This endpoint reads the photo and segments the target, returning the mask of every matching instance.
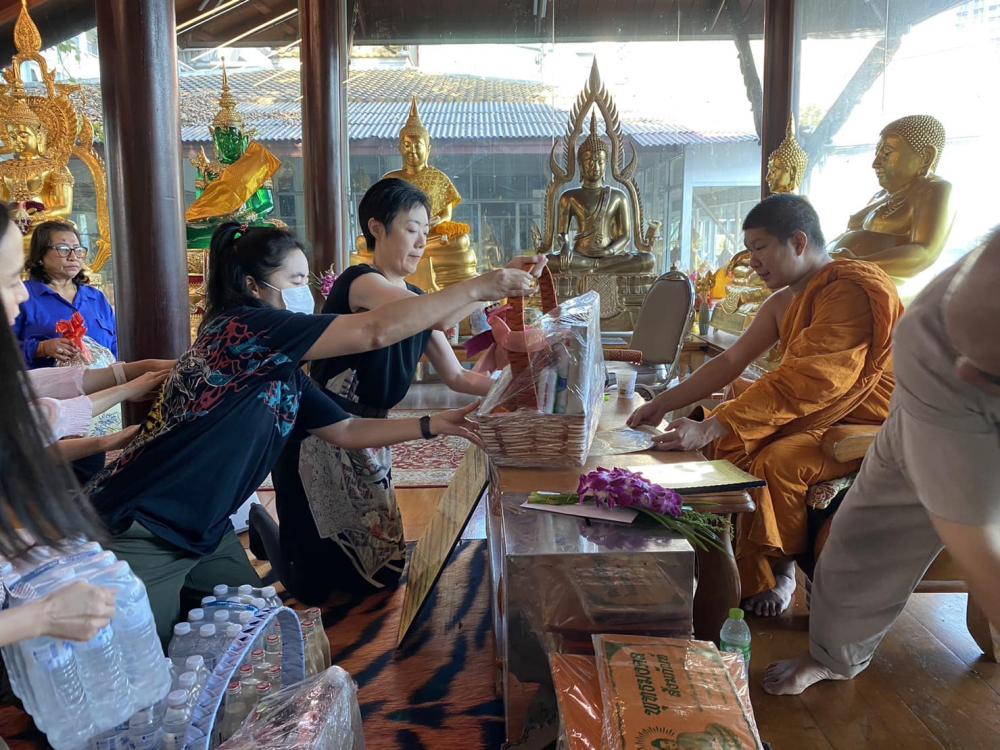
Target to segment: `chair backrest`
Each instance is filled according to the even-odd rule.
[[[677,361],[693,319],[695,294],[694,286],[689,277],[680,271],[669,271],[658,277],[643,301],[629,347],[642,352],[644,364],[671,364]]]

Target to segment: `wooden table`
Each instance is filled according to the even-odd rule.
[[[730,608],[739,606],[741,594],[738,572],[730,540],[727,536],[723,541],[724,550],[696,551],[698,582],[694,602],[694,633],[698,639],[716,640]],[[583,467],[566,469],[512,468],[496,467],[496,484],[490,492],[509,493],[528,493],[536,491],[575,492],[581,474],[598,467],[630,467],[703,460],[704,456],[698,452],[649,451],[645,452],[590,458]],[[748,492],[738,492],[703,497],[708,502],[698,508],[706,512],[728,515],[755,510]],[[610,429],[623,426],[631,412],[644,401],[638,395],[631,400],[611,396],[603,405],[600,429]]]

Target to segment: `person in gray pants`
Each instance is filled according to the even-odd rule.
[[[978,249],[934,279],[913,302],[897,326],[893,352],[897,382],[888,419],[866,455],[858,477],[833,520],[830,536],[819,560],[812,588],[809,655],[769,665],[763,688],[771,694],[799,694],[814,683],[827,679],[848,680],[863,671],[930,564],[945,546],[962,569],[970,588],[993,626],[994,640],[1000,623],[1000,330],[1000,227]]]

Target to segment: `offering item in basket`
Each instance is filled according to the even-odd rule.
[[[496,349],[502,348],[508,364],[477,412],[476,418],[488,453],[497,464],[511,466],[580,466],[585,462],[599,419],[603,393],[604,365],[600,342],[599,297],[594,291],[557,305],[552,277],[546,267],[540,279],[543,314],[534,326],[526,325],[523,299],[513,299],[504,324],[496,322]]]

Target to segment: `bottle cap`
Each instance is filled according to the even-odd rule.
[[[266,641],[267,645],[275,645],[279,643],[279,636],[273,633],[266,636]]]
[[[189,611],[188,616],[189,622],[199,622],[204,620],[204,610],[200,608],[196,608]]]
[[[186,690],[191,690],[195,685],[197,681],[197,676],[194,672],[188,671],[181,674],[178,679],[179,687]]]
[[[253,619],[254,615],[251,611],[244,611],[239,613],[239,617],[238,618],[241,625],[245,625],[249,623]]]
[[[239,670],[239,674],[242,676],[252,676],[254,669],[252,664],[247,663],[242,665]]]
[[[205,667],[203,655],[191,655],[185,661],[185,667],[187,671],[197,672]]]
[[[261,598],[265,599],[270,599],[275,597],[277,593],[275,586],[265,586],[260,590],[260,594]]]
[[[207,637],[214,637],[216,633],[215,625],[210,623],[201,626],[199,631],[199,635],[204,638]]]
[[[257,609],[260,610],[267,608],[267,604],[265,600],[261,598],[257,597],[252,599],[251,605]]]
[[[203,607],[214,603],[218,601],[217,597],[213,596],[207,596],[202,598],[201,603]]]
[[[213,619],[215,623],[223,623],[228,622],[230,614],[228,610],[224,609],[217,609],[213,615]]]
[[[729,611],[729,618],[734,620],[741,621],[745,620],[745,614],[743,609],[739,608],[731,608]]]
[[[255,649],[251,651],[251,660],[256,661],[263,660],[264,656],[264,649]]]
[[[182,688],[169,693],[167,697],[167,705],[171,707],[178,707],[186,705],[188,698],[188,692]]]
[[[270,682],[263,681],[258,683],[255,690],[259,693],[268,692],[271,688]]]
[[[242,631],[242,629],[240,625],[236,623],[231,623],[226,626],[226,634],[228,638],[233,639],[239,636]]]
[[[225,584],[219,584],[213,587],[213,593],[216,598],[222,598],[228,596],[229,587]]]
[[[238,681],[233,681],[228,685],[227,692],[231,694],[239,693],[241,690],[241,683]]]
[[[183,636],[188,635],[191,631],[191,627],[190,623],[186,622],[182,622],[175,625],[173,631],[175,636]]]
[[[253,587],[249,584],[245,584],[238,587],[238,594],[243,595],[251,595],[253,591]]]

